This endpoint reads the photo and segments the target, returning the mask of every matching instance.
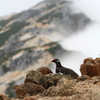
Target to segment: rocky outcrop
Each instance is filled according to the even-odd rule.
[[[58,81],[56,86],[52,86],[45,91],[44,91],[42,95],[45,96],[51,96],[49,97],[56,96],[68,96],[76,94],[75,93],[72,87],[73,85],[74,87],[74,85],[73,81],[70,81],[70,80],[63,77],[63,78]]]
[[[1,94],[0,95],[0,100],[10,100],[10,98],[8,96]]]
[[[45,75],[44,73],[39,72],[39,68],[37,71],[34,71],[32,70],[28,72],[25,79],[25,83],[23,84],[14,86],[14,90],[15,89],[17,94],[16,95],[17,98],[24,98],[26,100],[26,99],[30,99],[34,98],[36,100],[43,99],[48,97],[51,100],[50,98],[54,97],[55,98],[65,98],[65,100],[70,98],[70,100],[84,100],[82,99],[88,100],[92,100],[91,98],[93,98],[93,100],[98,100],[99,100],[100,96],[100,77],[98,76],[90,77],[86,75],[81,76],[77,79],[73,79],[70,77],[66,75],[53,74],[49,74],[49,73]],[[91,58],[90,58],[86,59],[84,61],[85,64],[88,60],[89,59],[91,62]],[[49,71],[51,70],[45,67],[44,68],[42,66],[41,70],[43,68],[43,69],[45,68],[49,70]],[[94,59],[97,61],[99,61],[99,58]],[[43,72],[46,70],[42,70]],[[27,97],[29,96],[33,96],[31,97]],[[40,89],[39,91],[37,90]],[[37,95],[35,96],[32,95]],[[56,99],[51,99],[54,100]],[[20,91],[22,92],[19,92]]]
[[[84,100],[82,99],[87,100],[93,100],[91,99],[95,100],[99,100],[100,96],[100,77],[98,76],[93,76],[95,77],[84,79],[86,80],[82,80],[82,81],[78,79],[77,80],[75,79],[71,79],[71,80],[67,78],[64,78],[64,77],[59,80],[56,85],[57,86],[51,86],[43,92],[42,93],[41,95],[34,96],[35,99],[38,100],[41,98],[42,99],[49,97],[47,98],[51,100],[55,100],[56,99],[51,99],[52,97],[55,98],[67,98],[64,100]],[[31,97],[29,97],[29,98],[33,98]],[[27,98],[28,100],[28,96]]]
[[[0,100],[21,100],[19,99],[26,100],[99,100],[100,98],[100,76],[93,76],[95,77],[88,78],[88,77],[84,80],[74,79],[69,79],[64,77],[59,80],[56,85],[57,86],[51,86],[47,89],[45,89],[40,85],[33,83],[24,83],[20,85],[15,85],[14,88],[16,92],[16,97],[17,97],[16,99],[12,98],[8,98],[7,96],[1,94],[0,96]],[[83,78],[83,77],[82,75],[81,79]],[[85,77],[87,76],[83,76]]]
[[[39,84],[40,80],[40,78],[41,80],[43,76],[42,75],[40,72],[31,70],[32,71],[27,72],[25,80],[25,83],[34,83]]]
[[[44,88],[40,85],[39,85],[32,83],[25,83],[20,85],[16,85],[15,84],[14,89],[16,93],[16,98],[22,99],[23,98],[27,96],[37,95],[38,94],[43,92],[44,90],[45,92],[45,88]]]
[[[44,74],[46,68],[46,70],[49,70],[49,72],[52,72],[49,68],[45,67],[41,67],[43,68],[41,73],[39,69],[37,70],[39,71],[34,71],[32,70],[28,72],[26,76],[25,81],[23,84],[19,85],[16,85],[12,88],[15,90],[16,98],[23,99],[24,97],[31,96],[35,95],[40,94],[43,96],[52,96],[52,94],[53,93],[57,94],[58,95],[53,95],[54,96],[60,95],[59,94],[65,87],[69,87],[70,84],[72,84],[69,80],[72,79],[72,78],[66,75],[61,75],[48,73]],[[61,85],[60,84],[64,83],[65,84]],[[62,96],[65,92],[61,94]],[[64,80],[65,80],[67,81],[65,83]],[[58,87],[58,85],[60,86],[62,87]],[[57,92],[59,91],[59,93],[55,93]],[[63,79],[60,81],[58,80]],[[56,86],[58,88],[56,89]],[[59,89],[61,90],[56,90],[58,89]],[[69,79],[67,80],[65,79]],[[54,88],[55,87],[55,90]]]
[[[100,58],[92,59],[94,58],[87,58],[85,59],[84,59],[83,63],[80,67],[81,74],[83,75],[87,75],[91,77],[95,76],[100,75]]]
[[[31,70],[31,71],[28,72],[25,79],[25,83],[33,83],[41,85],[45,88],[47,89],[48,88],[53,85],[56,85],[59,80],[63,77],[70,79],[72,79],[72,77],[66,75],[52,74],[48,74],[44,75],[40,72]]]

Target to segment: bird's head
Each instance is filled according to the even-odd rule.
[[[57,63],[60,62],[59,59],[53,59],[51,62]]]

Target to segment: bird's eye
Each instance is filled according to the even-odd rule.
[[[57,62],[60,62],[58,59]]]

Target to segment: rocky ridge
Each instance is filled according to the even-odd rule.
[[[95,75],[91,77],[87,76],[88,75],[83,75],[77,78],[78,79],[73,79],[73,78],[67,75],[54,74],[48,67],[42,67],[35,71],[33,70],[28,71],[26,75],[26,77],[24,83],[19,85],[16,85],[12,88],[15,90],[16,98],[10,98],[5,95],[1,94],[0,95],[0,99],[3,100],[36,100],[99,100],[100,96],[100,76],[95,76]],[[87,59],[89,60],[91,58],[88,58],[84,60],[84,62],[88,60]],[[91,64],[87,66],[92,68]],[[100,59],[100,58],[96,58],[96,59]],[[91,74],[92,76],[92,73]]]

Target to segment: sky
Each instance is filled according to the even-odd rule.
[[[40,2],[44,0],[0,0],[0,17],[11,14],[15,12],[20,12],[24,10],[26,10]]]

